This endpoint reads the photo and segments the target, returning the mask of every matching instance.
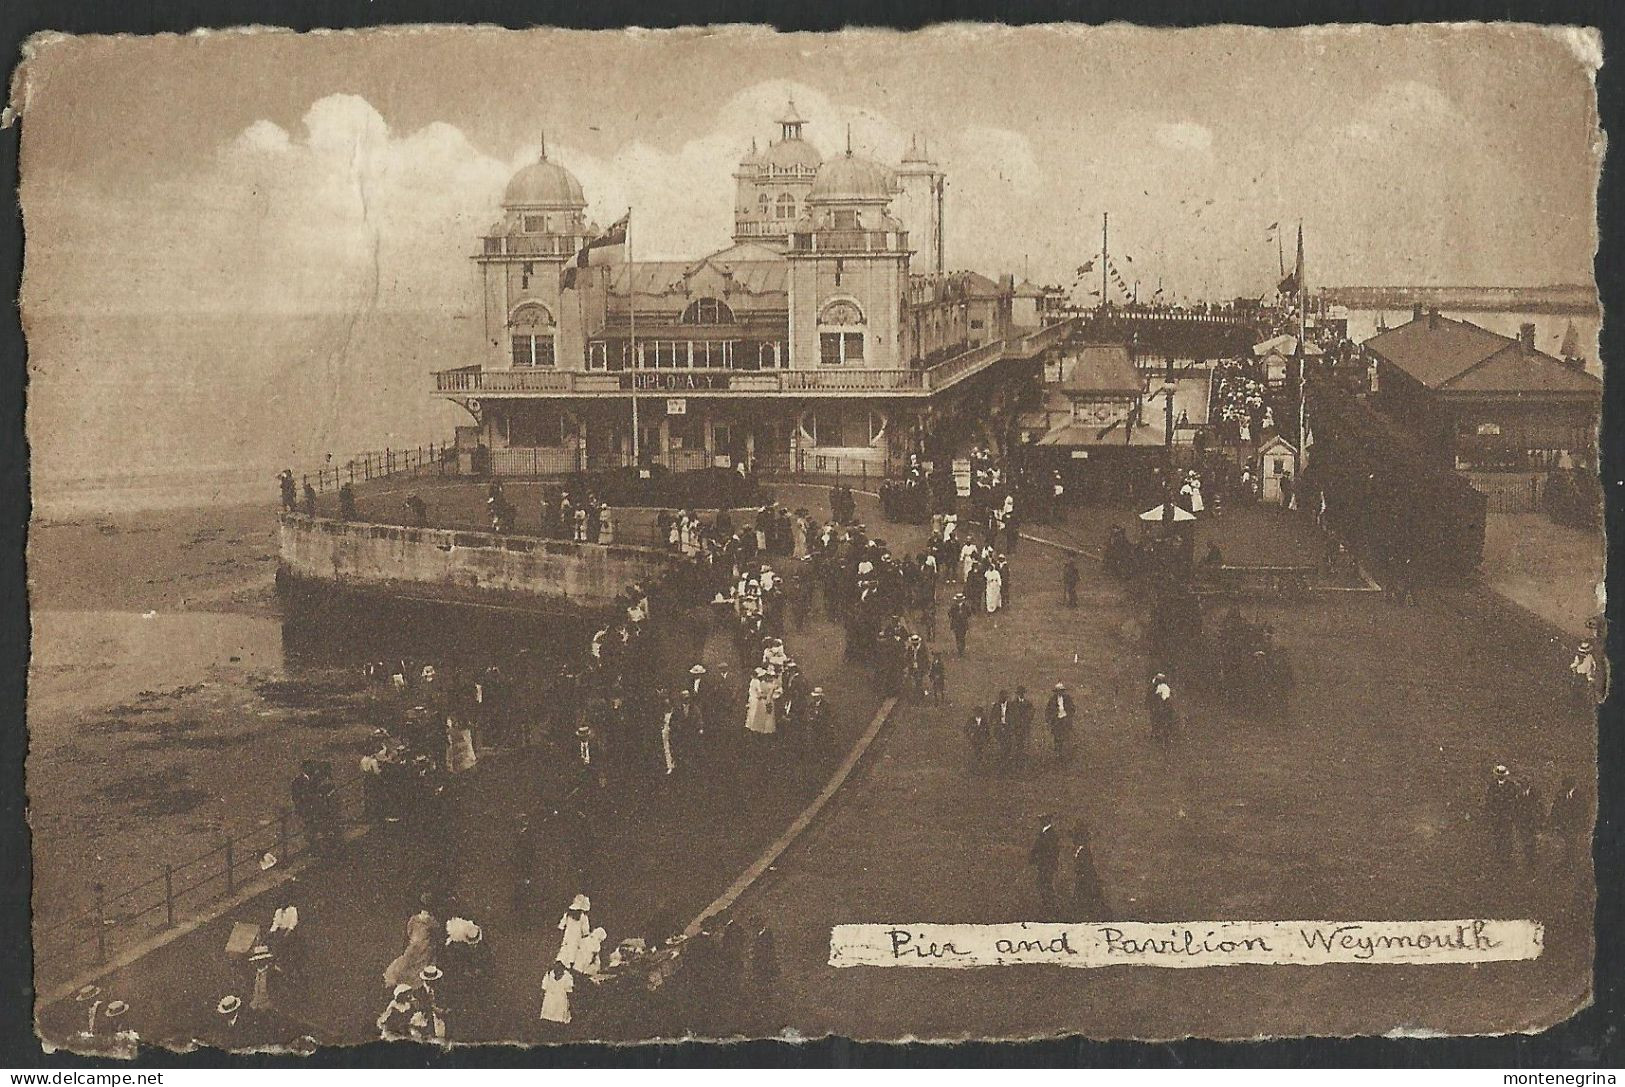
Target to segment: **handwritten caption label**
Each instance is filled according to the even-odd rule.
[[[1238,965],[1413,964],[1471,963],[1535,959],[1543,950],[1544,926],[1532,920],[1467,919],[1427,921],[1260,921],[964,924],[845,924],[832,929],[829,963],[836,967],[881,966],[964,968],[1016,965],[1049,965],[1090,968],[1131,965],[1182,968]]]

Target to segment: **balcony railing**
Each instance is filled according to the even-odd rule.
[[[635,371],[507,370],[456,369],[435,373],[435,391],[442,394],[487,395],[630,393],[624,379],[633,374],[640,380],[639,391],[649,395],[782,395],[859,393],[919,395],[940,391],[968,378],[1003,358],[1028,358],[1064,340],[1073,322],[1062,322],[1008,341],[996,341],[955,356],[930,367],[918,369],[871,369],[848,367],[751,371],[715,368],[639,369]]]
[[[479,370],[460,369],[435,373],[437,392],[478,394],[555,392],[566,393],[575,391],[576,372],[545,370]]]
[[[789,392],[872,391],[911,391],[923,389],[926,371],[890,369],[846,369],[834,367],[820,370],[788,370],[775,375],[781,379],[781,391]]]
[[[828,229],[793,235],[793,252],[895,252],[907,249],[906,232]]]
[[[783,238],[787,237],[795,220],[786,219],[784,220],[754,221],[736,220],[734,234],[743,237],[772,237]]]
[[[944,389],[1004,357],[1005,345],[1001,340],[967,351],[919,373],[927,377],[929,388],[933,391]]]
[[[488,236],[483,239],[482,256],[567,257],[575,255],[585,242],[585,237],[577,235],[510,235],[506,236]]]

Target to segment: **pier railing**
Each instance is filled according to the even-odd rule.
[[[307,484],[319,494],[335,491],[345,483],[358,483],[401,476],[417,477],[433,475],[457,475],[456,449],[451,442],[431,443],[425,445],[363,452],[343,459],[330,458],[317,468],[301,473],[298,479],[300,494]]]
[[[77,904],[71,912],[37,927],[33,934],[37,988],[48,989],[96,966],[109,964],[122,950],[187,922],[195,912],[210,904],[236,896],[262,876],[312,851],[308,827],[286,806],[223,833],[217,844],[186,857],[169,857],[149,879],[117,890],[94,882],[90,902]],[[363,797],[364,778],[358,769],[337,777],[335,801],[341,832],[366,822]],[[268,854],[275,862],[261,866]]]

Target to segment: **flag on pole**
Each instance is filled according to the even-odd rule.
[[[1296,263],[1294,275],[1295,289],[1301,291],[1305,290],[1304,247],[1302,226],[1300,221],[1297,236],[1297,244]]]
[[[565,268],[560,284],[565,288],[574,287],[576,279],[576,269],[622,262],[626,260],[627,238],[629,226],[630,210],[602,233],[585,244]]]
[[[1086,275],[1092,272],[1096,262],[1091,258],[1077,269],[1078,276]]]
[[[1266,237],[1271,236],[1278,230],[1279,222],[1272,222],[1266,229]]]

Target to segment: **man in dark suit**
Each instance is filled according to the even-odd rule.
[[[1090,831],[1086,823],[1080,821],[1072,832],[1073,888],[1074,919],[1082,921],[1095,921],[1107,919],[1108,911],[1103,885],[1094,861]]]
[[[990,717],[990,726],[993,740],[998,749],[1000,763],[1007,766],[1013,761],[1016,730],[1012,708],[1013,704],[1008,691],[1001,690],[991,708]]]
[[[971,606],[964,593],[957,594],[949,607],[949,622],[956,643],[958,656],[963,657],[970,623]]]
[[[1053,815],[1041,816],[1039,830],[1035,840],[1029,851],[1028,864],[1034,866],[1038,893],[1044,906],[1049,907],[1055,905],[1055,890],[1054,881],[1059,865],[1061,843]]]
[[[1019,764],[1026,756],[1035,715],[1034,707],[1028,698],[1024,686],[1018,686],[1010,705],[1010,715],[1013,727],[1013,741],[1012,745],[1015,762]]]
[[[1076,713],[1074,701],[1064,684],[1057,682],[1054,687],[1046,708],[1046,720],[1053,739],[1054,747],[1054,757],[1057,762],[1064,760],[1067,747],[1071,741]]]

